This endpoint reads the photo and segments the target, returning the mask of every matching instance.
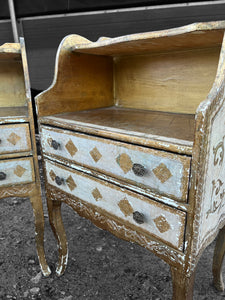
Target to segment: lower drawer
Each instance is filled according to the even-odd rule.
[[[0,187],[6,186],[10,186],[12,185],[29,183],[34,181],[35,179],[34,173],[33,158],[29,157],[27,157],[27,158],[5,160],[0,160]]]
[[[181,251],[183,250],[184,234],[186,214],[183,212],[157,202],[151,199],[112,184],[105,181],[53,162],[46,160],[45,162],[47,182],[63,191],[72,195],[85,202],[89,203],[102,213],[110,214],[112,216],[118,219],[123,223],[137,231],[141,232],[154,237]]]

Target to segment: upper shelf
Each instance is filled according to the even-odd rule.
[[[1,107],[0,110],[0,124],[15,123],[27,122],[28,120],[28,107],[26,106],[22,106],[20,107]]]
[[[121,139],[125,141],[152,147],[160,148],[164,150],[169,150],[179,153],[191,155],[194,138],[194,133],[195,119],[194,115],[159,112],[153,111],[115,107],[108,107],[110,108],[105,108],[60,114],[41,118],[40,121],[45,124],[63,127],[74,130],[95,135],[99,135],[110,138]]]
[[[159,31],[148,32],[128,35],[115,38],[100,38],[97,42],[93,42],[78,36],[77,39],[78,43],[71,47],[71,51],[78,52],[100,55],[122,55],[143,54],[147,52],[163,52],[180,50],[185,49],[185,50],[199,48],[208,48],[221,46],[225,28],[225,21],[215,21],[217,22],[197,23],[181,27]]]
[[[21,59],[21,51],[20,44],[18,43],[6,43],[0,46],[0,60],[5,59],[17,59],[17,58]]]

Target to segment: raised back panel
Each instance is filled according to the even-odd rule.
[[[144,55],[119,56],[114,58],[114,82],[115,100],[117,105],[124,107],[180,113],[185,113],[194,114],[201,101],[205,100],[214,82],[217,69],[220,51],[220,47],[203,49],[196,49],[185,51],[173,51],[165,53]]]
[[[11,59],[1,59],[1,56],[0,58],[0,107],[6,107],[25,106],[26,104],[26,100],[25,89],[23,69],[21,60],[16,57],[15,57]]]

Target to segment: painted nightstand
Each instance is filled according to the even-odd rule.
[[[29,79],[24,41],[21,37],[20,43],[11,43],[3,44],[0,48],[0,199],[11,197],[29,197],[32,205],[35,219],[35,235],[37,251],[40,265],[43,275],[47,276],[50,274],[50,270],[46,262],[43,243],[44,235],[44,219],[41,194],[41,189],[35,138],[35,134]]]
[[[111,232],[120,238],[137,243],[159,256],[170,265],[173,279],[173,299],[192,299],[194,278],[197,262],[206,246],[213,241],[219,232],[213,263],[214,284],[219,290],[223,289],[221,269],[225,248],[224,234],[225,230],[225,189],[224,185],[225,171],[224,145],[225,141],[225,49],[224,35],[225,22],[198,23],[174,29],[130,35],[111,39],[101,38],[95,43],[77,35],[67,36],[61,43],[57,53],[54,79],[52,85],[36,98],[41,136],[50,222],[59,244],[59,261],[56,274],[61,275],[65,269],[67,261],[67,243],[60,212],[61,203],[65,202],[81,215],[89,219],[98,226]]]

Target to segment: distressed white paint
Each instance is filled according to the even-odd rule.
[[[2,125],[0,128],[0,141],[1,139],[0,146],[0,154],[6,153],[25,152],[31,150],[31,146],[29,129],[29,125],[27,124],[22,124],[18,125]],[[15,145],[8,140],[8,139],[12,133],[16,134],[20,138],[16,143]]]
[[[123,220],[125,220],[135,226],[139,230],[145,229],[151,235],[153,235],[169,243],[178,249],[182,251],[183,247],[183,243],[182,242],[184,234],[185,213],[169,207],[165,205],[159,204],[149,198],[144,197],[132,192],[128,192],[126,189],[117,187],[102,180],[98,180],[85,174],[65,167],[62,168],[59,164],[52,163],[46,160],[45,162],[46,166],[48,183],[58,188],[63,191],[73,195],[84,201],[92,204]],[[125,217],[117,204],[123,199],[127,199],[134,210],[144,214],[145,218],[145,223],[140,225],[135,222],[132,215]],[[154,221],[159,216],[164,216],[170,226],[169,230],[163,233],[159,231]],[[64,179],[64,184],[58,186],[51,178],[49,174],[51,170],[58,176]],[[66,183],[66,179],[71,175],[77,187],[72,190],[72,192]],[[92,194],[92,192],[96,187],[102,196],[102,198],[96,201]]]
[[[187,166],[188,164],[189,158],[185,158],[177,155],[164,152],[123,143],[101,138],[94,138],[88,135],[75,133],[63,130],[58,130],[47,127],[42,127],[42,131],[41,135],[42,139],[43,153],[55,155],[68,159],[85,166],[99,170],[99,171],[119,178],[123,180],[128,180],[138,186],[143,185],[161,194],[170,196],[176,199],[186,200],[187,184],[188,180],[182,180],[188,176],[189,171],[184,170],[184,160]],[[125,173],[119,165],[116,159],[122,154],[127,154],[133,163],[137,163],[143,165],[148,172],[142,177],[138,176],[133,173],[132,169]],[[154,174],[153,170],[161,164],[162,163],[168,168],[172,175],[166,182],[162,183]],[[65,146],[70,139],[78,150],[73,156],[68,152]],[[89,152],[96,147],[102,156],[96,163]],[[59,149],[55,150],[50,146],[48,140],[53,139],[60,143]]]
[[[34,181],[33,166],[33,159],[31,158],[26,158],[22,159],[14,159],[5,161],[5,160],[0,161],[0,172],[4,172],[6,175],[6,179],[2,180],[0,180],[0,187],[4,186],[17,185],[17,184],[33,182]],[[22,166],[25,170],[22,176],[20,177],[18,176],[14,173],[17,166]]]
[[[225,106],[223,105],[213,121],[211,127],[210,136],[209,134],[208,156],[204,181],[201,206],[201,212],[199,228],[198,245],[198,249],[200,249],[202,244],[204,243],[208,236],[214,233],[218,226],[218,222],[221,218],[225,216],[225,153],[222,151],[225,150]],[[216,154],[215,150],[218,145],[222,145],[218,149]],[[215,165],[215,160],[218,162]]]

